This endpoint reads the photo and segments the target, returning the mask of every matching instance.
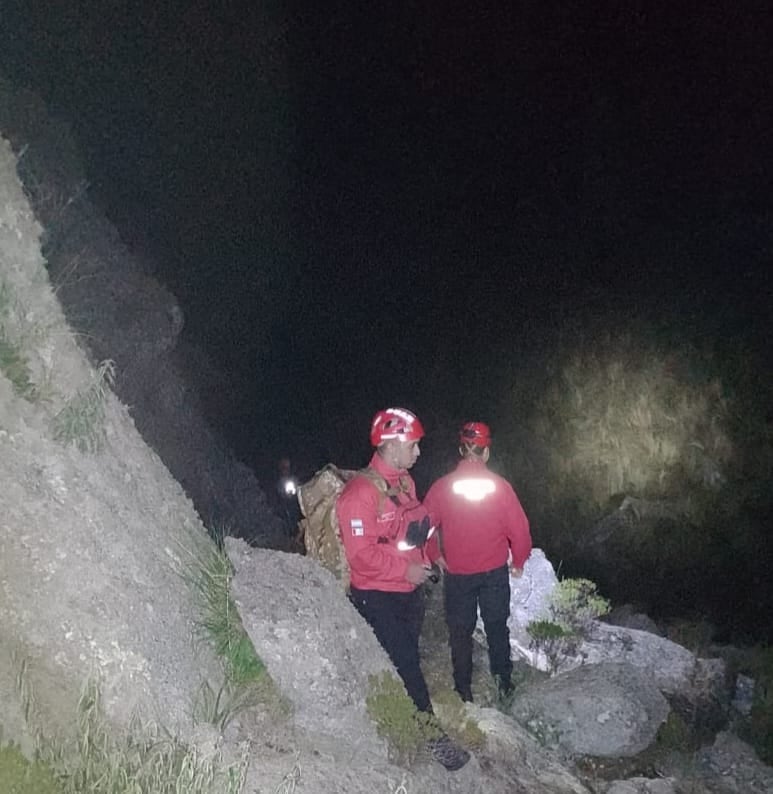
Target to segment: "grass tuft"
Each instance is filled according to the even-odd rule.
[[[74,743],[42,741],[39,751],[40,758],[58,781],[60,794],[81,794],[85,792],[105,792],[111,794],[233,794],[239,794],[244,786],[247,763],[247,750],[237,765],[224,765],[220,751],[216,748],[205,754],[195,747],[188,746],[151,723],[144,724],[135,717],[126,734],[119,740],[114,739],[101,711],[99,687],[93,682],[88,682],[81,695],[76,715],[77,737]]]
[[[258,656],[245,630],[230,591],[230,584],[233,573],[231,564],[224,550],[211,548],[198,557],[188,556],[189,563],[181,574],[192,588],[200,611],[197,627],[200,636],[211,641],[217,654],[224,663],[227,681],[232,685],[237,686],[259,681],[266,676],[265,666]]]
[[[44,762],[28,760],[14,744],[0,746],[0,791],[4,794],[63,794],[58,782],[51,769]]]
[[[7,338],[4,328],[0,327],[0,369],[9,380],[18,395],[29,401],[34,401],[37,395],[37,390],[31,378],[31,373],[27,359],[18,347]]]
[[[179,563],[178,573],[191,589],[198,609],[195,625],[198,638],[212,645],[223,666],[226,679],[217,691],[206,681],[200,686],[194,705],[194,716],[197,720],[213,724],[222,731],[233,719],[244,712],[259,706],[275,720],[283,720],[292,713],[291,705],[278,690],[244,628],[231,594],[232,567],[224,548],[208,543],[194,552],[184,548],[185,561]]]
[[[296,756],[292,769],[284,776],[274,791],[274,794],[293,794],[296,790],[296,788],[301,779],[302,774],[300,762],[299,758]]]
[[[102,448],[104,441],[105,404],[108,390],[113,385],[115,374],[115,364],[110,360],[104,360],[98,367],[88,387],[76,393],[53,418],[52,425],[55,439],[66,445],[74,443],[81,452],[95,452]]]
[[[19,344],[13,341],[8,335],[6,327],[6,320],[10,315],[14,302],[10,288],[4,281],[0,281],[0,369],[10,381],[16,393],[29,401],[34,401],[38,395],[37,388],[33,382],[29,362]]]

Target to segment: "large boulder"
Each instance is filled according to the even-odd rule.
[[[669,705],[648,675],[626,664],[604,663],[580,667],[533,685],[519,692],[512,706],[512,713],[535,734],[542,735],[547,742],[556,743],[571,755],[590,755],[604,757],[635,756],[652,744],[661,725],[669,715]]]
[[[272,678],[293,705],[297,723],[306,730],[330,734],[353,746],[358,744],[374,757],[386,758],[385,745],[376,735],[373,723],[366,713],[365,702],[370,676],[394,669],[372,631],[348,600],[337,579],[314,560],[299,555],[250,547],[242,541],[227,537],[226,548],[234,567],[233,594],[246,630]]]

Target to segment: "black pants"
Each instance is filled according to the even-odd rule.
[[[510,588],[508,567],[504,566],[487,572],[461,575],[445,574],[445,601],[446,621],[448,625],[455,687],[460,692],[469,691],[472,678],[473,632],[476,624],[479,604],[487,639],[491,673],[495,676],[503,676],[509,680],[513,667],[510,652],[508,621],[510,609]]]
[[[409,593],[362,590],[352,587],[350,593],[351,600],[359,612],[372,628],[377,638],[395,666],[404,683],[408,694],[420,711],[432,711],[426,683],[420,666],[419,640],[424,614],[424,596],[420,587]]]

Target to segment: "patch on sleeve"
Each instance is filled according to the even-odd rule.
[[[358,537],[364,536],[364,530],[363,523],[362,519],[354,518],[350,521],[351,532],[353,536]]]

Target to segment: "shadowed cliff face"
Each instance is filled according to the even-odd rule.
[[[143,269],[145,264],[124,245],[115,229],[92,202],[67,125],[49,118],[42,103],[27,92],[18,92],[0,80],[0,128],[7,131],[20,155],[18,171],[31,204],[44,230],[42,240],[49,275],[67,320],[94,362],[110,359],[116,363],[115,392],[129,408],[140,432],[183,486],[210,529],[223,530],[265,547],[283,546],[285,533],[280,520],[274,515],[253,472],[236,457],[208,417],[198,391],[198,382],[218,381],[223,392],[230,388],[214,367],[208,373],[206,357],[180,349],[185,317],[174,295]]]
[[[181,489],[138,434],[129,415],[92,368],[68,326],[48,280],[38,244],[40,231],[14,174],[16,162],[6,141],[0,139],[0,335],[4,352],[0,359],[0,614],[0,712],[10,739],[29,739],[27,719],[39,720],[48,732],[70,728],[79,689],[88,674],[101,681],[105,714],[111,721],[126,722],[136,707],[148,714],[160,708],[172,729],[186,733],[190,698],[204,679],[216,683],[220,674],[213,655],[205,649],[195,657],[188,644],[193,618],[192,604],[167,550],[208,546],[206,533]],[[16,680],[24,671],[23,687]]]

